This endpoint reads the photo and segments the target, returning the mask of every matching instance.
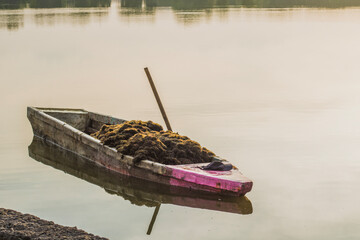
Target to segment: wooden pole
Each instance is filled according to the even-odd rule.
[[[155,85],[153,81],[150,73],[147,67],[143,69],[144,70],[146,74],[153,92],[157,102],[163,118],[167,127],[168,130],[172,131],[169,120],[168,119],[164,108],[162,104],[161,100],[157,91]],[[150,235],[152,231],[153,226],[156,220],[161,204],[159,203],[156,207],[153,214],[150,224],[148,228],[147,235]]]
[[[162,116],[164,120],[168,130],[172,131],[172,129],[171,127],[168,119],[166,113],[159,96],[154,83],[151,76],[149,71],[147,67],[143,69],[144,70],[146,74],[152,89],[161,112]]]

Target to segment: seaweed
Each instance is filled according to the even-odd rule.
[[[198,143],[187,137],[171,131],[164,131],[161,125],[150,121],[131,120],[133,121],[127,121],[121,124],[113,125],[103,125],[100,130],[90,135],[98,139],[105,145],[116,148],[120,153],[134,157],[134,163],[136,164],[145,159],[164,164],[173,165],[211,162],[215,154]]]

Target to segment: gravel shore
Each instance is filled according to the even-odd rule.
[[[103,240],[107,239],[87,233],[86,232],[75,227],[67,227],[56,224],[54,222],[50,221],[43,220],[35,216],[28,214],[24,214],[8,209],[0,208],[0,240],[34,240],[67,239],[74,239],[78,240],[82,239],[87,240]]]

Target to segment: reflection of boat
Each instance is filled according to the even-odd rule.
[[[116,149],[103,145],[99,140],[94,138],[87,134],[98,130],[104,124],[118,124],[124,122],[124,120],[76,109],[61,109],[39,108],[28,107],[28,117],[33,128],[34,135],[41,137],[59,145],[84,157],[90,161],[95,162],[115,172],[149,181],[171,186],[191,189],[193,190],[214,193],[221,195],[243,195],[251,190],[252,186],[252,181],[242,175],[238,169],[234,168],[229,171],[208,171],[198,168],[208,164],[165,165],[147,160],[146,159],[135,165],[133,161],[133,157],[118,153]]]
[[[74,153],[63,149],[56,145],[34,136],[33,141],[29,147],[29,155],[34,159],[45,164],[97,185],[105,189],[109,193],[118,195],[136,205],[145,205],[149,207],[155,207],[162,203],[183,206],[221,211],[242,214],[252,214],[252,203],[245,197],[223,197],[220,201],[216,195],[196,193],[187,189],[153,183],[136,178],[118,174],[94,163]]]

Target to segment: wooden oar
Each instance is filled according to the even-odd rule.
[[[162,104],[161,100],[157,91],[155,85],[153,81],[150,73],[147,67],[143,69],[144,70],[146,74],[153,92],[160,110],[166,125],[168,130],[172,130],[164,108]],[[150,235],[154,224],[158,213],[161,205],[160,202],[156,207],[151,220],[150,224],[148,228],[147,235]]]
[[[149,71],[147,67],[145,68],[144,69],[150,84],[153,92],[155,96],[157,102],[162,115],[168,130],[172,130],[164,108],[161,101],[157,91],[154,83],[151,76]]]

